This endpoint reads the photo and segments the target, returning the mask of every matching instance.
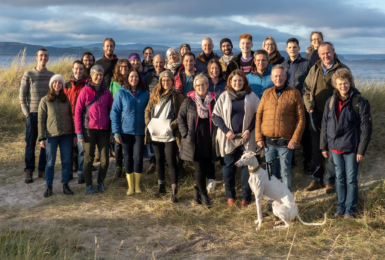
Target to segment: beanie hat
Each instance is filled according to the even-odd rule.
[[[233,48],[233,45],[230,39],[228,38],[223,38],[220,42],[220,50],[222,48],[222,44],[225,42],[229,42],[232,48]]]
[[[173,80],[173,84],[175,82],[174,78],[174,74],[169,70],[164,70],[166,71],[161,72],[159,76],[159,82],[161,85],[162,78],[165,77],[169,77]]]
[[[132,53],[128,58],[129,62],[133,61],[131,60],[137,59],[141,60],[139,54],[135,53]]]
[[[55,74],[55,75],[51,77],[49,83],[49,87],[51,88],[53,82],[56,81],[60,81],[62,83],[62,87],[64,90],[65,82],[62,76],[58,74]]]
[[[185,43],[183,44],[179,47],[179,53],[180,53],[182,48],[185,47],[187,47],[191,53],[191,48],[189,44]]]

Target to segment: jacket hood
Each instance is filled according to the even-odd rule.
[[[306,52],[308,53],[312,53],[314,51],[314,47],[311,45],[310,45],[306,47]]]
[[[190,91],[189,93],[188,91],[187,97],[189,97],[193,99],[195,99],[195,92],[197,91]],[[209,92],[208,92],[210,95],[211,99],[215,99],[216,95],[215,93]]]

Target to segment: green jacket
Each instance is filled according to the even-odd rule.
[[[115,81],[113,80],[111,80],[110,87],[109,89],[113,97],[113,99],[114,99],[117,92],[117,91],[121,89],[123,85],[121,85]]]
[[[307,111],[314,110],[317,112],[323,112],[325,104],[327,100],[333,93],[334,88],[332,84],[331,78],[337,70],[342,68],[346,68],[350,70],[346,65],[340,62],[338,58],[335,58],[335,62],[333,67],[324,77],[322,66],[322,60],[317,61],[313,67],[310,70],[305,80],[303,87],[303,97],[305,105]],[[330,93],[330,95],[325,95],[325,93]],[[319,100],[317,105],[315,100]]]
[[[38,132],[39,140],[44,140],[48,138],[70,134],[74,135],[74,123],[72,117],[72,112],[71,105],[68,99],[65,103],[61,102],[59,98],[56,98],[55,101],[51,102],[48,101],[47,96],[46,96],[41,99],[39,106],[38,113]]]

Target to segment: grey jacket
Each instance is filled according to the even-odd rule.
[[[297,64],[295,68],[294,77],[294,83],[292,87],[293,87],[299,90],[302,95],[303,85],[308,74],[313,64],[310,60],[303,58],[299,54],[299,59]],[[283,63],[281,64],[285,69],[289,70],[290,65],[289,61],[290,57],[287,57]]]

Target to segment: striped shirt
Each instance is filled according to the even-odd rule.
[[[246,60],[242,57],[241,58],[240,65],[240,69],[246,74],[250,73],[253,62],[253,57],[251,56],[250,58]]]
[[[35,67],[33,70],[27,71],[24,74],[21,81],[20,91],[19,98],[21,106],[22,111],[26,117],[28,115],[31,113],[37,113],[40,101],[46,95],[49,90],[49,83],[50,79],[54,74],[53,72],[46,70],[42,72],[38,71]]]

